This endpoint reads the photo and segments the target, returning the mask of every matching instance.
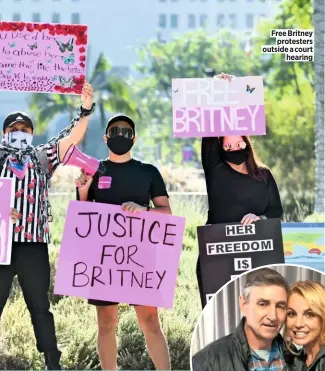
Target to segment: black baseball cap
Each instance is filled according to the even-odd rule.
[[[135,132],[135,124],[133,120],[128,116],[121,113],[119,113],[110,118],[107,124],[106,128],[105,133],[106,134],[110,126],[111,125],[116,122],[119,121],[124,121],[130,124],[134,132]]]
[[[5,119],[3,123],[3,131],[4,131],[9,127],[18,122],[23,122],[27,124],[30,128],[34,130],[34,128],[33,123],[31,119],[27,114],[23,112],[17,111],[18,112],[13,112],[8,115]]]

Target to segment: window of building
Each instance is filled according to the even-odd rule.
[[[80,24],[80,14],[78,13],[72,13],[71,18],[72,25],[73,24]]]
[[[178,15],[174,14],[171,14],[171,28],[177,28],[178,26]]]
[[[218,14],[217,17],[217,26],[221,28],[224,27],[225,27],[225,15],[223,14]]]
[[[166,20],[166,15],[164,14],[160,14],[159,17],[159,27],[162,28],[166,28],[167,18]]]
[[[13,21],[20,21],[21,19],[21,17],[19,13],[14,13],[13,16]]]
[[[201,14],[200,17],[200,27],[204,28],[205,27],[206,27],[208,22],[208,18],[206,14]]]
[[[230,27],[233,29],[236,29],[237,27],[237,19],[236,14],[229,14]]]
[[[41,20],[40,13],[33,13],[32,16],[32,21],[35,22],[41,22]]]
[[[249,28],[253,28],[254,26],[254,18],[253,14],[247,14],[246,17],[246,27]]]
[[[188,17],[188,27],[191,28],[195,28],[196,26],[196,19],[195,14],[189,14]]]
[[[52,22],[55,23],[60,23],[60,14],[58,13],[53,13],[52,16]]]

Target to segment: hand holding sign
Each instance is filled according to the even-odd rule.
[[[14,225],[17,221],[19,216],[19,212],[16,209],[12,208],[11,207],[10,213],[10,217]]]
[[[230,82],[231,82],[233,77],[236,77],[222,72],[221,74],[214,76],[214,78],[217,78],[227,80]]]
[[[93,98],[93,90],[92,86],[88,83],[84,83],[86,84],[83,86],[81,97],[83,109],[89,110],[92,108]]]
[[[243,225],[247,225],[252,223],[261,219],[260,217],[255,215],[255,214],[250,213],[246,215],[242,218],[241,222]]]
[[[124,211],[135,212],[146,211],[146,207],[138,204],[134,202],[127,202],[122,204],[122,208]]]

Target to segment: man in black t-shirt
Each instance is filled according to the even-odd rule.
[[[77,180],[77,198],[82,201],[90,201],[120,205],[123,210],[131,212],[144,211],[157,212],[171,214],[167,191],[161,175],[157,168],[150,164],[146,164],[131,158],[131,149],[135,141],[135,125],[132,119],[125,115],[119,114],[109,120],[105,131],[104,140],[110,151],[108,160],[101,161],[106,174],[96,174],[93,178],[83,173]],[[88,300],[89,304],[96,305],[98,325],[98,352],[103,370],[117,370],[117,356],[116,329],[118,321],[118,303],[95,300]],[[157,307],[134,305],[139,324],[144,334],[149,354],[156,368],[162,370],[170,370],[170,363],[167,343],[160,325]],[[153,209],[149,205],[151,200],[153,204]]]

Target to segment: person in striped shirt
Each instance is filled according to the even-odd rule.
[[[32,322],[38,351],[44,354],[47,369],[56,370],[61,369],[60,362],[61,353],[58,349],[53,316],[50,310],[48,295],[50,280],[50,268],[48,250],[48,246],[50,242],[49,223],[51,219],[51,210],[48,197],[49,181],[71,145],[80,143],[86,132],[90,115],[94,109],[92,85],[86,83],[83,88],[81,96],[82,104],[77,115],[68,126],[46,144],[35,147],[32,146],[34,127],[32,120],[28,115],[22,112],[15,112],[8,115],[3,123],[2,140],[0,147],[0,177],[14,178],[15,191],[14,207],[11,211],[11,218],[14,224],[13,229],[12,257],[10,265],[0,265],[0,317],[7,301],[14,276],[17,275]]]

